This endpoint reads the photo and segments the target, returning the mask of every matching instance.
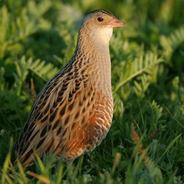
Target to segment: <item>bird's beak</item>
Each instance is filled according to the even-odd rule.
[[[120,20],[119,19],[115,17],[115,18],[112,19],[109,24],[111,26],[114,28],[123,27],[125,26],[125,22]]]

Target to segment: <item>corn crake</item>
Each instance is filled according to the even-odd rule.
[[[34,159],[34,153],[37,153],[40,157],[47,152],[52,152],[57,156],[65,160],[73,160],[86,152],[91,151],[98,145],[99,145],[106,135],[111,125],[113,113],[113,102],[111,84],[111,65],[109,49],[109,43],[114,27],[123,27],[123,22],[110,13],[103,10],[96,10],[89,13],[84,19],[79,32],[77,46],[73,56],[67,65],[52,79],[48,82],[38,96],[33,106],[32,111],[27,121],[22,134],[16,145],[16,149],[17,159],[26,167],[32,163]]]

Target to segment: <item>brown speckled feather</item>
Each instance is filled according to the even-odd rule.
[[[101,35],[96,37],[96,30],[90,30],[93,34],[89,35],[89,20],[92,20],[90,12],[90,17],[85,20],[84,24],[80,30],[77,47],[74,55],[68,65],[57,75],[47,83],[45,87],[38,96],[35,102],[31,113],[16,148],[17,157],[24,166],[31,164],[34,158],[34,152],[41,156],[45,153],[50,152],[54,153],[65,160],[73,160],[85,152],[93,150],[102,140],[106,135],[110,127],[112,119],[113,107],[111,84],[111,67],[109,51],[109,29],[106,36]],[[108,14],[104,14],[104,12],[100,12],[103,16],[112,16]],[[96,11],[93,16],[100,15]],[[92,42],[97,39],[97,44]],[[107,38],[108,41],[103,41]]]

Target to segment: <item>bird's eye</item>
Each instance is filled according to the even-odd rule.
[[[100,23],[101,22],[104,20],[102,17],[98,17],[97,19]]]

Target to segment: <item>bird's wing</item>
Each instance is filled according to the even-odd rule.
[[[72,103],[77,100],[74,99],[83,87],[81,81],[79,77],[72,68],[72,64],[65,66],[63,71],[47,83],[45,87],[38,96],[33,106],[32,111],[28,120],[25,125],[24,129],[19,141],[16,145],[16,150],[18,158],[23,162],[29,162],[29,158],[31,161],[34,150],[40,155],[44,152],[49,151],[52,147],[52,149],[56,148],[61,140],[61,135],[59,135],[63,130],[63,124],[66,124],[67,118],[69,111],[72,107]],[[65,122],[61,121],[65,120]]]

